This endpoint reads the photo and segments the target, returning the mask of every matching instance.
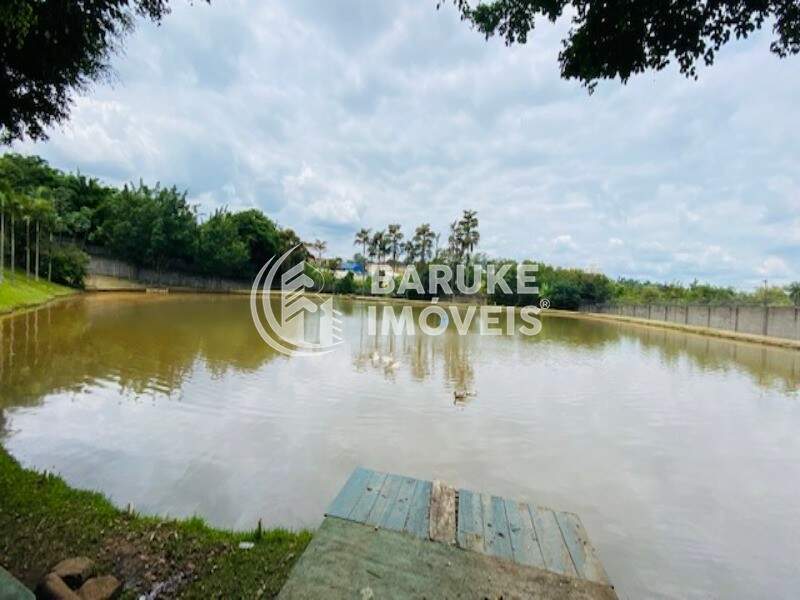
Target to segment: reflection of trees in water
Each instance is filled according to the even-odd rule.
[[[627,332],[646,348],[658,350],[664,361],[673,364],[685,357],[690,359],[694,365],[705,371],[724,371],[733,370],[744,371],[760,386],[781,391],[797,391],[800,387],[800,352],[754,344],[732,342],[728,340],[661,329],[633,329]]]
[[[552,317],[546,319],[540,339],[554,339],[571,345],[595,349],[610,343],[618,343],[623,340],[635,342],[647,351],[656,352],[664,363],[675,367],[680,360],[688,359],[695,366],[704,371],[723,371],[734,370],[747,373],[758,386],[784,391],[797,391],[800,387],[800,352],[757,344],[747,343],[659,328],[580,319]]]
[[[515,343],[532,344],[552,343],[578,350],[600,353],[604,348],[626,342],[636,342],[645,351],[658,353],[660,361],[675,367],[679,361],[687,359],[695,366],[705,371],[734,370],[747,373],[757,385],[782,391],[797,391],[800,387],[800,352],[663,329],[571,318],[544,317],[542,332],[536,336],[516,336]],[[374,358],[388,356],[395,360],[417,380],[430,379],[441,363],[445,380],[456,390],[470,391],[474,386],[474,358],[482,349],[478,323],[473,323],[467,336],[459,335],[453,323],[442,336],[426,336],[418,330],[416,336],[396,335],[367,336],[367,304],[348,302],[349,314],[360,320],[360,337],[354,357],[356,368],[366,368]],[[377,330],[381,332],[382,308],[379,304]],[[500,318],[500,327],[505,331],[506,317],[504,313]],[[416,305],[412,310],[416,320],[421,309]],[[387,371],[387,376],[393,379],[398,369]],[[395,308],[397,316],[402,305],[398,304]]]
[[[353,359],[354,364],[359,370],[371,366],[382,369],[389,379],[393,379],[398,368],[406,368],[415,379],[422,381],[430,378],[441,365],[443,375],[447,383],[456,390],[471,390],[474,382],[474,370],[472,364],[472,354],[476,341],[473,336],[460,336],[452,324],[443,335],[435,336],[424,335],[418,328],[415,335],[406,335],[405,332],[380,335],[382,323],[382,306],[378,307],[376,330],[379,335],[369,335],[366,305],[362,305],[364,309],[356,313],[360,320],[359,331],[359,340]],[[415,323],[421,309],[415,306],[413,312]],[[394,307],[398,312],[401,307]]]
[[[197,360],[202,359],[213,376],[220,377],[230,370],[253,372],[276,355],[258,336],[250,322],[249,308],[241,298],[205,296],[125,297],[96,297],[82,298],[0,320],[0,406],[32,404],[49,393],[81,390],[83,386],[99,380],[117,382],[122,393],[141,394],[147,392],[170,393],[178,389],[191,373]]]
[[[77,298],[0,320],[0,407],[34,404],[48,393],[78,391],[97,381],[115,383],[122,393],[138,394],[149,393],[169,394],[179,389],[200,360],[213,377],[223,377],[228,371],[253,372],[275,357],[276,353],[259,338],[252,324],[246,300],[240,297],[204,295],[143,296],[126,294]],[[541,335],[534,337],[519,336],[513,341],[525,348],[529,344],[556,344],[584,352],[600,353],[605,347],[625,342],[639,344],[643,352],[655,352],[665,364],[676,366],[683,359],[705,371],[734,370],[747,373],[759,386],[785,391],[796,391],[800,385],[800,352],[749,344],[667,330],[596,321],[553,317],[545,319]],[[495,352],[473,325],[470,336],[460,336],[452,325],[443,336],[405,335],[369,336],[367,329],[367,304],[349,301],[337,303],[344,316],[346,335],[355,348],[353,363],[358,370],[376,369],[392,380],[402,371],[423,382],[439,374],[453,390],[472,391],[475,386],[475,360],[480,351]]]

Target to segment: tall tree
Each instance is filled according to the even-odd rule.
[[[0,5],[0,143],[9,143],[26,135],[33,139],[46,139],[45,128],[66,119],[75,93],[86,89],[90,83],[98,80],[108,73],[110,55],[120,47],[122,38],[132,30],[136,17],[143,17],[158,23],[169,10],[168,0],[103,0],[81,1],[53,0],[4,0]]]
[[[461,243],[468,262],[476,245],[477,245],[480,239],[480,235],[478,229],[479,223],[477,217],[477,212],[473,210],[464,210],[463,215],[459,223],[459,227],[461,234]]]
[[[395,266],[397,263],[397,257],[401,250],[401,243],[404,237],[399,224],[389,224],[387,230],[387,237],[392,256],[392,261]]]
[[[785,288],[792,302],[796,306],[800,306],[800,281],[789,283],[789,285]]]
[[[403,252],[405,255],[405,260],[406,264],[410,264],[414,263],[417,253],[417,246],[413,240],[407,240],[403,246]]]
[[[25,224],[25,238],[26,252],[25,259],[26,277],[30,277],[30,226],[33,209],[33,199],[27,195],[23,195],[20,199],[20,213]]]
[[[376,257],[379,264],[383,263],[386,254],[388,250],[388,240],[386,232],[381,230],[374,233],[371,239],[368,251],[372,257]]]
[[[313,249],[316,250],[317,254],[316,259],[317,257],[317,262],[321,263],[323,254],[327,248],[327,244],[324,240],[317,239],[309,246]]]
[[[250,274],[254,275],[269,259],[278,255],[281,243],[279,230],[276,224],[259,210],[252,209],[233,213],[231,217],[236,227],[237,235],[245,244],[249,252]]]
[[[53,241],[54,231],[59,231],[63,227],[62,220],[54,209],[51,214],[51,219],[48,230],[48,273],[47,277],[49,282],[52,281],[52,270],[54,246]]]
[[[175,188],[149,187],[141,183],[136,187],[126,186],[119,192],[110,197],[103,207],[104,215],[102,234],[107,246],[119,257],[145,267],[154,267],[158,272],[168,266],[184,267],[191,264],[197,253],[197,216],[195,207],[188,204],[185,192],[180,192]]]
[[[660,71],[673,60],[677,61],[681,72],[688,77],[696,77],[697,62],[712,65],[720,48],[732,39],[747,38],[766,23],[772,25],[773,37],[769,50],[781,58],[800,53],[800,4],[795,0],[680,0],[668,1],[618,0],[610,2],[597,2],[589,0],[494,0],[472,3],[467,0],[454,0],[463,17],[488,38],[496,34],[504,38],[507,45],[526,42],[538,19],[544,19],[554,22],[566,13],[570,15],[572,25],[563,41],[559,59],[562,77],[566,79],[578,79],[592,91],[598,80],[619,78],[625,84],[631,75],[650,70]]]
[[[460,221],[456,220],[449,225],[450,231],[448,238],[448,253],[453,261],[459,261],[462,255],[464,245],[463,238],[463,233]]]
[[[414,242],[418,249],[418,256],[421,262],[425,262],[430,258],[435,236],[435,234],[428,223],[425,223],[416,228],[414,238]]]
[[[15,267],[16,269],[15,256],[15,224],[17,213],[19,209],[18,195],[12,194],[7,197],[8,211],[11,217],[10,230],[10,274],[13,279],[15,276]]]
[[[249,257],[248,246],[239,236],[237,225],[231,214],[225,209],[217,209],[210,218],[199,226],[199,250],[197,260],[197,265],[204,274],[230,278],[244,277],[248,275],[248,261]]]
[[[4,280],[5,258],[5,223],[6,201],[8,193],[8,188],[4,189],[0,189],[0,284],[2,284]]]
[[[40,257],[40,230],[43,223],[47,226],[51,219],[51,212],[53,211],[52,202],[49,198],[50,193],[48,189],[44,187],[39,187],[36,191],[36,195],[33,199],[31,210],[31,217],[33,218],[35,226],[35,257],[34,266],[35,280],[39,281]]]
[[[361,228],[355,235],[354,241],[354,245],[360,245],[362,248],[362,253],[364,257],[368,256],[368,246],[371,240],[370,233],[371,235],[371,230],[367,228]]]

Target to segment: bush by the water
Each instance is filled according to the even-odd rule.
[[[83,288],[86,275],[89,263],[89,258],[87,254],[73,245],[66,245],[52,248],[52,280],[76,288]]]

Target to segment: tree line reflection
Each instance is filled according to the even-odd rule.
[[[33,405],[49,394],[60,392],[78,392],[97,383],[119,386],[120,394],[172,394],[190,377],[200,362],[215,378],[231,372],[254,372],[275,359],[285,360],[260,339],[251,323],[246,298],[209,295],[170,295],[159,297],[122,294],[118,295],[81,297],[0,320],[0,408]],[[450,326],[442,336],[369,335],[366,304],[342,299],[336,305],[343,315],[345,335],[355,371],[381,372],[389,381],[406,374],[418,381],[432,381],[436,376],[455,391],[469,392],[476,387],[476,362],[543,343],[573,349],[578,353],[602,353],[605,348],[625,343],[637,345],[642,352],[654,353],[668,366],[685,359],[706,372],[733,369],[745,373],[760,386],[791,393],[800,389],[800,352],[651,328],[568,318],[546,317],[539,336],[487,337],[479,335],[476,323],[465,337]]]

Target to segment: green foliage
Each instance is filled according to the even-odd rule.
[[[337,280],[336,279],[334,292],[340,294],[354,294],[357,290],[355,279],[353,272],[347,272],[344,277]]]
[[[7,143],[27,136],[33,139],[47,139],[45,128],[67,119],[73,95],[107,74],[110,55],[120,46],[122,37],[131,30],[136,16],[142,16],[158,23],[168,11],[168,0],[94,0],[90,2],[23,0],[5,0],[0,5],[0,117],[0,143]]]
[[[80,287],[85,272],[86,256],[78,250],[88,244],[101,247],[108,253],[141,266],[159,269],[169,268],[228,278],[250,278],[269,260],[297,247],[281,268],[285,270],[310,256],[307,247],[292,229],[281,228],[257,209],[240,212],[216,211],[205,223],[199,223],[196,210],[176,188],[149,187],[142,184],[115,189],[78,174],[68,174],[51,168],[43,159],[10,153],[0,157],[0,205],[6,216],[6,260],[10,259],[10,216],[16,218],[16,266],[24,265],[27,253],[26,224],[35,232],[37,223],[43,232],[40,275],[47,272],[47,263],[52,257],[53,279]],[[540,264],[537,274],[539,297],[516,294],[516,264],[512,265],[505,277],[513,293],[496,290],[488,300],[501,305],[535,305],[541,297],[549,299],[552,307],[570,309],[589,304],[619,303],[638,304],[749,304],[800,305],[800,281],[784,289],[775,286],[748,293],[696,281],[687,286],[680,284],[621,279],[615,282],[601,274]],[[487,258],[473,249],[479,240],[477,214],[465,210],[462,218],[454,222],[447,250],[434,256],[434,243],[439,239],[428,223],[420,225],[404,244],[399,225],[391,224],[385,232],[363,229],[356,234],[354,243],[380,262],[405,252],[407,262],[415,265],[427,292],[408,291],[407,298],[428,298],[429,266],[468,259],[468,284],[473,281],[475,264],[486,265]],[[337,293],[370,293],[370,279],[336,281],[332,272],[340,261],[331,257],[318,265],[324,269],[314,276],[321,291]],[[311,245],[320,256],[326,245],[320,240]],[[364,255],[357,255],[357,260],[366,265]],[[48,236],[56,238],[51,248]],[[497,265],[512,261],[494,261]]]
[[[247,241],[240,236],[238,225],[233,215],[224,210],[217,210],[211,218],[200,226],[199,231],[200,238],[197,259],[197,265],[203,274],[214,275],[226,275],[230,277],[244,277],[249,273],[250,253]]]
[[[79,174],[64,173],[52,168],[40,158],[8,153],[0,158],[0,194],[8,217],[13,214],[20,219],[17,225],[17,264],[22,258],[24,226],[21,219],[30,217],[33,227],[38,222],[44,229],[45,240],[53,233],[55,247],[70,244],[83,248],[89,245],[115,257],[140,266],[161,270],[167,268],[226,278],[251,278],[267,261],[299,245],[283,268],[287,268],[310,256],[299,238],[291,229],[281,229],[267,216],[255,209],[240,212],[218,211],[204,223],[200,223],[195,208],[188,203],[185,193],[174,188],[151,187],[141,183],[116,189]],[[71,260],[81,256],[70,250],[52,255],[64,268],[62,281],[78,281],[80,261]],[[46,248],[42,258],[49,256]]]
[[[498,271],[501,264],[511,264],[503,279],[511,290],[510,294],[497,287],[491,297],[492,301],[497,304],[522,306],[538,304],[539,299],[549,299],[551,308],[573,310],[584,304],[603,304],[613,297],[614,284],[607,276],[578,269],[563,269],[540,263],[536,272],[536,284],[539,289],[538,297],[531,294],[520,294],[517,289],[517,263],[510,261],[501,261],[495,264]]]
[[[315,292],[334,293],[336,289],[336,280],[332,271],[327,269],[320,269],[310,264],[306,264],[304,273],[312,279],[314,283],[313,289]]]
[[[650,70],[661,70],[675,59],[682,73],[689,77],[696,77],[697,62],[701,60],[707,65],[713,64],[717,52],[732,39],[746,38],[767,23],[771,25],[775,36],[769,49],[779,57],[800,53],[800,8],[797,3],[780,0],[766,0],[759,2],[741,2],[736,0],[673,2],[644,2],[640,0],[626,0],[614,2],[592,2],[588,0],[493,0],[473,5],[467,0],[454,0],[463,17],[487,37],[497,34],[508,44],[525,43],[538,20],[556,21],[566,13],[570,15],[572,24],[559,55],[562,77],[577,79],[592,89],[599,79],[612,79],[618,77],[625,83],[631,75]]]
[[[555,281],[550,287],[550,295],[551,307],[554,308],[569,310],[577,310],[581,304],[581,288],[577,281],[569,279]]]
[[[74,245],[65,245],[52,248],[51,252],[52,268],[52,280],[75,288],[83,288],[86,275],[89,263],[89,256]]]
[[[766,289],[759,287],[752,292],[737,291],[730,287],[718,286],[694,281],[687,286],[679,283],[661,283],[628,279],[622,278],[615,283],[612,301],[617,304],[682,304],[727,305],[788,305],[792,302],[786,291],[776,285]]]
[[[414,236],[412,240],[415,256],[420,262],[425,263],[432,257],[433,249],[436,236],[429,223],[424,223],[416,228]]]
[[[786,286],[786,291],[792,303],[796,306],[800,306],[800,282],[793,282]]]
[[[196,252],[197,227],[195,210],[186,202],[186,194],[178,192],[176,188],[151,188],[141,183],[136,187],[126,187],[109,198],[103,208],[106,217],[100,227],[102,239],[115,255],[136,265],[160,269],[181,264],[190,264]]]
[[[248,253],[248,263],[249,267],[247,275],[257,272],[268,260],[284,251],[280,232],[276,224],[259,210],[252,209],[231,214],[240,239],[245,243]]]

